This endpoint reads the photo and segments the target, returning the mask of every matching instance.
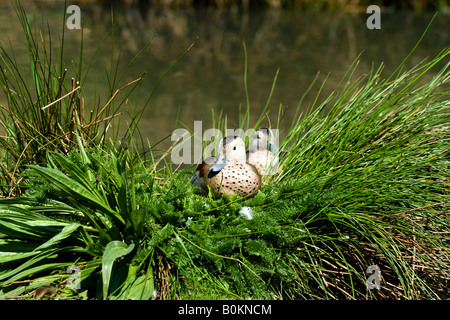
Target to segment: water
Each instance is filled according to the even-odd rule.
[[[120,111],[132,112],[133,106],[139,110],[164,72],[194,42],[194,46],[166,77],[152,98],[140,123],[141,134],[153,144],[167,136],[176,128],[181,127],[177,119],[192,130],[195,120],[202,121],[204,130],[211,126],[211,109],[228,114],[228,127],[237,129],[239,106],[246,107],[244,87],[244,41],[248,52],[248,86],[252,116],[251,123],[256,120],[267,101],[275,74],[279,68],[278,80],[270,105],[270,121],[276,124],[278,109],[282,105],[284,115],[281,125],[281,134],[289,126],[300,98],[319,72],[319,81],[302,105],[305,109],[312,101],[321,81],[329,74],[322,97],[331,92],[354,60],[362,52],[357,74],[365,74],[373,63],[376,67],[384,61],[387,77],[408,54],[420,37],[434,13],[386,12],[381,15],[381,30],[369,30],[366,26],[367,14],[310,12],[305,11],[251,10],[232,9],[219,11],[213,9],[167,10],[144,7],[132,8],[114,6],[116,60],[120,57],[120,70],[124,70],[127,64],[146,43],[153,39],[151,44],[130,68],[120,83],[124,84],[137,78],[147,69],[141,88]],[[80,5],[84,28],[84,65],[86,66],[111,27],[111,6],[85,3]],[[99,96],[102,104],[106,103],[107,78],[105,72],[110,66],[111,41],[108,37],[98,51],[84,87],[90,106]],[[449,15],[443,13],[438,15],[426,37],[405,66],[410,67],[427,58],[432,58],[450,43]],[[23,33],[10,5],[2,2],[0,6],[0,41],[7,46],[9,40],[25,66],[28,60]],[[56,42],[62,30],[63,4],[24,2],[26,12],[35,13],[36,21],[47,18]],[[77,63],[81,36],[80,30],[66,30],[66,59]],[[167,140],[160,146],[167,147],[171,141]],[[6,103],[2,95],[0,103]]]

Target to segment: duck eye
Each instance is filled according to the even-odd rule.
[[[236,150],[236,146],[235,147],[234,145],[233,150]]]

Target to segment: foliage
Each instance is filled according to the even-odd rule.
[[[3,199],[0,211],[2,216],[0,226],[1,238],[2,264],[1,285],[14,289],[14,294],[20,294],[25,290],[34,289],[36,283],[40,283],[39,279],[28,286],[15,288],[14,283],[44,270],[51,270],[52,279],[66,280],[70,274],[65,274],[65,269],[72,265],[78,265],[81,270],[81,284],[88,286],[92,282],[94,287],[99,286],[101,290],[94,290],[94,297],[117,298],[149,299],[154,292],[154,281],[151,260],[153,252],[142,244],[145,218],[145,211],[137,207],[134,201],[135,190],[127,188],[132,185],[134,170],[125,170],[131,160],[123,149],[115,154],[98,149],[96,154],[85,150],[79,138],[79,153],[72,153],[70,158],[57,154],[49,156],[49,167],[31,166],[33,173],[28,180],[37,186],[27,193],[28,197]],[[6,272],[17,261],[21,265]],[[27,245],[17,247],[18,239]],[[139,261],[133,260],[137,253],[140,257]],[[10,250],[25,250],[19,253]],[[22,258],[29,258],[22,264]],[[113,266],[116,273],[112,277]]]
[[[321,103],[320,92],[307,113],[296,117],[281,146],[281,172],[267,180],[257,195],[251,199],[225,196],[219,199],[200,196],[189,182],[193,173],[191,169],[172,171],[170,165],[159,166],[160,162],[142,158],[133,139],[95,145],[75,127],[73,145],[67,150],[45,149],[45,165],[30,164],[23,170],[25,194],[20,197],[0,199],[0,298],[25,298],[43,287],[54,286],[57,298],[110,299],[216,299],[220,298],[259,299],[431,299],[448,298],[448,282],[450,278],[448,197],[449,139],[449,49],[445,49],[437,57],[410,70],[403,71],[402,66],[386,79],[382,78],[382,67],[354,80],[356,65],[351,67],[338,88]],[[381,290],[368,290],[366,269],[375,264],[381,269]],[[73,265],[80,269],[81,289],[71,287]],[[248,128],[249,98],[247,93],[247,110],[239,122]],[[434,76],[427,78],[428,72],[437,66],[441,68]],[[226,126],[226,117],[219,117],[218,126]]]
[[[72,62],[70,67],[66,67],[64,44],[64,26],[56,54],[54,51],[50,29],[41,31],[34,21],[33,25],[20,3],[16,1],[12,3],[23,30],[30,57],[30,69],[21,67],[12,47],[8,49],[0,42],[0,62],[2,69],[0,73],[0,84],[6,97],[7,105],[0,108],[0,123],[6,135],[0,137],[1,155],[1,171],[0,190],[4,196],[20,195],[22,191],[20,174],[28,164],[46,164],[46,152],[61,152],[66,154],[76,146],[76,130],[86,143],[97,145],[106,142],[106,130],[112,123],[114,119],[122,114],[119,109],[140,82],[144,75],[124,85],[120,84],[126,69],[122,74],[118,72],[118,61],[115,66],[111,59],[111,68],[107,74],[109,89],[104,106],[97,97],[90,106],[86,105],[86,98],[84,94],[83,87],[95,56],[89,62],[87,68],[83,63],[83,35],[81,38],[78,64]],[[115,55],[113,41],[111,58]]]

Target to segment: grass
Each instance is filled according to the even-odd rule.
[[[282,171],[267,182],[253,199],[246,199],[235,196],[215,199],[198,195],[189,183],[193,169],[174,170],[161,159],[142,156],[134,139],[96,140],[83,130],[83,123],[61,122],[70,127],[56,134],[61,139],[66,131],[72,138],[52,146],[44,139],[38,146],[44,153],[41,162],[17,157],[22,163],[6,185],[11,186],[18,176],[23,177],[20,191],[0,200],[0,299],[199,299],[447,299],[450,275],[448,182],[449,154],[449,48],[437,56],[409,70],[403,70],[403,62],[392,75],[383,76],[383,66],[357,77],[357,63],[351,66],[339,85],[328,97],[321,97],[320,92],[306,113],[297,115],[282,144]],[[11,72],[1,83],[10,97],[8,107],[3,107],[6,127],[11,128],[7,146],[17,142],[19,129],[27,123],[12,106],[20,101],[22,107],[36,108],[37,96],[21,94],[35,89],[39,81],[32,81],[30,87]],[[62,106],[69,107],[74,91],[69,87],[58,95],[49,95],[36,112],[55,101],[67,101]],[[368,267],[374,265],[381,269],[380,289],[367,290]],[[250,99],[247,92],[247,105],[240,118],[243,129],[249,129]],[[66,271],[74,266],[79,270],[79,290],[70,284],[75,275]],[[219,128],[226,128],[226,115],[217,115],[215,125]],[[20,85],[20,92],[5,86],[11,79]],[[41,92],[52,92],[49,82],[42,81]],[[43,70],[51,70],[50,60],[40,59]],[[2,55],[4,64],[15,70],[16,64]],[[3,168],[10,168],[11,158],[1,158]],[[253,217],[241,215],[242,208],[250,208]],[[26,141],[35,141],[42,135],[35,133]],[[14,148],[4,148],[7,154],[16,152]],[[60,113],[74,115],[66,110],[62,108]],[[32,147],[26,147],[20,152],[24,154]],[[268,100],[276,84],[276,75]],[[36,38],[26,38],[32,45]],[[266,116],[266,109],[258,122]]]
[[[67,63],[65,57],[64,43],[65,15],[63,19],[62,32],[56,51],[52,42],[52,35],[48,26],[46,31],[38,28],[36,20],[33,25],[19,1],[13,1],[12,4],[23,29],[30,57],[30,67],[18,61],[11,43],[8,48],[2,43],[0,47],[2,70],[0,74],[0,83],[8,104],[1,107],[0,122],[6,135],[0,137],[0,144],[2,151],[0,190],[4,197],[21,195],[23,191],[21,186],[22,178],[20,174],[28,164],[45,164],[47,153],[60,152],[66,154],[76,147],[76,131],[86,145],[99,145],[108,139],[108,128],[114,125],[114,119],[122,115],[120,107],[127,102],[131,93],[139,86],[144,74],[132,81],[124,84],[122,80],[129,67],[151,42],[151,40],[123,70],[119,73],[119,61],[114,61],[114,40],[111,43],[111,63],[106,75],[109,90],[103,100],[95,98],[88,107],[83,89],[91,66],[95,59],[99,47],[88,63],[83,63],[83,35],[80,42],[80,50],[77,62]],[[139,132],[133,125],[125,139]],[[117,141],[118,123],[113,136]],[[114,39],[114,27],[110,31]],[[94,92],[96,98],[99,94]]]

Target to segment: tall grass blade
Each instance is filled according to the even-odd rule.
[[[110,241],[105,248],[102,259],[102,267],[103,299],[108,299],[108,293],[111,280],[111,275],[113,267],[114,262],[119,258],[124,256],[130,253],[134,248],[134,243],[128,245],[120,241]]]

